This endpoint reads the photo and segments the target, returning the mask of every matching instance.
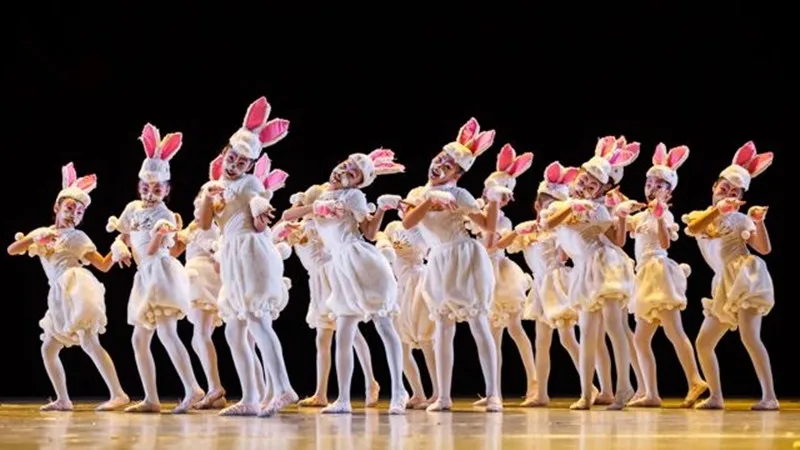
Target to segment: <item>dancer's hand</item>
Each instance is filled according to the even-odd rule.
[[[718,202],[715,206],[721,214],[726,215],[734,212],[739,210],[740,206],[744,205],[747,202],[734,198],[726,198]]]
[[[433,205],[441,210],[453,210],[457,209],[457,203],[455,197],[451,194],[447,192],[435,190],[429,190],[426,194],[427,199],[431,201]]]
[[[755,222],[761,222],[764,220],[769,208],[768,206],[753,206],[749,208],[747,215]]]
[[[328,218],[339,217],[343,214],[343,210],[340,205],[334,200],[317,200],[313,206],[313,213],[318,216]]]
[[[266,229],[269,225],[274,217],[273,210],[268,210],[258,215],[253,218],[255,227],[259,229]]]
[[[660,199],[655,199],[648,204],[648,208],[653,216],[660,219],[663,215],[668,209],[668,205]]]
[[[28,235],[35,244],[40,245],[44,245],[49,243],[53,241],[57,238],[57,234],[54,229],[48,228],[42,228],[33,231]]]
[[[509,202],[513,200],[513,192],[509,189],[502,186],[497,185],[493,185],[486,189],[486,198],[491,201],[501,202]]]
[[[618,217],[624,218],[648,206],[643,203],[633,200],[624,200],[616,205],[614,208],[614,214]]]
[[[532,220],[533,221],[528,221],[518,224],[515,228],[515,232],[521,235],[534,234],[540,232],[541,228],[538,221]]]
[[[401,201],[403,198],[397,195],[386,194],[378,197],[377,201],[377,205],[381,210],[385,211],[393,209],[398,209]]]
[[[156,233],[157,235],[161,236],[165,236],[171,233],[177,232],[178,228],[174,225],[170,223],[163,223],[157,228]]]

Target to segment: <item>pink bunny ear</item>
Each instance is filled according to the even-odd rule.
[[[69,187],[75,182],[77,177],[73,162],[69,162],[69,163],[62,167],[62,189],[65,189]]]
[[[514,163],[507,173],[516,178],[526,171],[531,167],[534,156],[533,152],[526,152],[515,159]]]
[[[639,154],[641,148],[641,144],[638,142],[633,142],[626,145],[625,145],[624,149],[637,155]]]
[[[457,142],[461,144],[466,146],[479,132],[479,124],[475,118],[470,118],[460,129],[457,138]]]
[[[268,175],[269,171],[271,167],[271,162],[266,154],[262,154],[262,156],[256,161],[254,169],[254,174],[261,182],[265,181]]]
[[[75,181],[75,186],[83,191],[83,192],[88,193],[95,189],[97,184],[97,177],[95,174],[91,174],[80,178]]]
[[[635,160],[638,155],[638,153],[631,152],[626,150],[621,150],[617,149],[608,159],[608,160],[612,167],[625,167],[631,164]]]
[[[676,170],[685,162],[689,155],[689,148],[686,146],[677,146],[679,147],[672,148],[669,152],[667,160],[667,165],[674,170]]]
[[[568,167],[563,169],[563,170],[560,182],[562,184],[568,184],[572,182],[577,177],[579,173],[579,169],[575,167]]]
[[[514,148],[509,144],[505,144],[501,149],[498,155],[496,169],[499,171],[505,172],[511,167],[514,162],[516,155]]]
[[[553,162],[546,167],[545,172],[545,178],[547,182],[552,183],[557,183],[561,182],[562,172],[564,169],[559,162]]]
[[[159,131],[156,127],[149,123],[147,123],[144,127],[141,135],[139,139],[141,140],[147,157],[152,159],[155,155],[156,150],[161,140],[160,137]]]
[[[659,143],[656,147],[655,152],[652,159],[652,164],[656,166],[662,166],[667,165],[667,149],[665,143]]]
[[[771,151],[766,153],[760,154],[753,158],[749,165],[746,167],[748,171],[753,178],[758,176],[772,164],[773,158],[773,154]]]
[[[747,168],[751,160],[756,157],[757,153],[755,145],[753,141],[749,141],[738,149],[734,156],[733,160],[733,164],[735,164]]]
[[[288,173],[280,169],[276,169],[269,173],[265,181],[265,188],[271,191],[277,190],[285,186],[285,183],[288,177]]]
[[[275,144],[287,136],[289,129],[290,121],[285,119],[278,119],[280,118],[269,121],[259,133],[259,137],[262,147],[267,147]]]
[[[266,97],[262,96],[252,103],[248,108],[243,124],[246,129],[253,131],[262,126],[266,122],[271,110],[271,106],[269,104]]]
[[[479,133],[474,140],[472,144],[468,146],[474,155],[477,156],[481,154],[487,150],[494,143],[495,135],[495,130],[490,130]]]
[[[168,161],[178,152],[182,145],[182,133],[178,132],[174,133],[170,133],[164,138],[158,151],[158,157],[163,160]]]
[[[595,156],[605,157],[611,154],[614,150],[616,146],[616,138],[612,136],[607,136],[599,139],[595,149]]]
[[[222,154],[220,154],[211,162],[209,170],[209,179],[214,181],[218,180],[222,178],[223,170],[223,166],[224,158]]]
[[[373,161],[377,161],[381,159],[393,159],[395,156],[394,152],[390,149],[387,149],[382,147],[372,151],[368,154],[369,158]]]

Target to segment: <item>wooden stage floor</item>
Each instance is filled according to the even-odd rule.
[[[447,450],[498,449],[629,449],[637,450],[666,449],[696,450],[707,449],[800,449],[800,403],[784,401],[781,412],[754,413],[748,410],[751,401],[729,401],[727,411],[699,411],[676,409],[677,401],[668,403],[665,409],[632,409],[621,412],[607,412],[599,408],[590,412],[574,412],[567,410],[568,400],[558,401],[549,409],[525,409],[508,406],[503,414],[488,414],[474,411],[467,400],[460,400],[454,413],[427,413],[423,411],[410,411],[406,416],[388,416],[385,403],[378,409],[358,410],[351,416],[320,415],[316,409],[290,409],[274,418],[220,418],[213,412],[195,412],[184,416],[111,413],[95,413],[87,403],[78,403],[76,411],[69,413],[40,413],[35,403],[0,403],[0,449],[156,449],[189,448],[193,450],[216,449],[320,450],[425,449]]]

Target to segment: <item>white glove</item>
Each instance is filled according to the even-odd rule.
[[[154,237],[159,234],[165,234],[174,233],[178,231],[177,227],[169,221],[165,219],[159,219],[154,225],[150,232],[150,236]]]
[[[56,232],[52,229],[48,228],[41,228],[33,231],[28,235],[35,243],[52,240],[57,236]]]
[[[385,211],[393,209],[397,209],[402,198],[397,195],[386,194],[378,197],[377,202],[378,208]]]
[[[251,199],[249,203],[252,217],[257,217],[272,210],[272,207],[270,203],[267,199],[260,196],[256,196]]]
[[[456,201],[455,197],[451,194],[447,192],[435,190],[429,190],[426,194],[426,198],[432,201],[435,205],[442,206],[452,206],[456,205]]]
[[[106,230],[106,231],[110,233],[115,231],[118,230],[119,224],[119,219],[115,216],[110,216],[107,221]]]
[[[131,258],[131,253],[127,246],[121,239],[115,239],[111,246],[112,261],[116,263],[124,259]]]
[[[502,201],[505,195],[509,198],[513,198],[513,192],[509,189],[502,186],[497,185],[493,185],[486,189],[486,197],[491,201]]]
[[[313,206],[313,213],[319,216],[328,218],[341,216],[342,210],[340,206],[336,201],[332,200],[317,200]]]
[[[290,257],[292,253],[292,249],[287,243],[283,242],[280,242],[276,244],[275,243],[275,247],[278,252],[281,256],[282,260],[286,260]]]
[[[303,192],[298,192],[296,193],[291,195],[289,199],[290,204],[293,206],[297,206],[301,205],[304,201],[305,197],[305,193]]]

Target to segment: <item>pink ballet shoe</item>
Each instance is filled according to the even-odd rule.
[[[365,399],[365,407],[370,408],[376,407],[379,401],[380,386],[377,382],[373,381],[367,388]]]
[[[652,408],[661,407],[662,401],[660,397],[649,397],[645,395],[639,398],[635,398],[628,402],[627,405],[629,407],[648,408]]]
[[[634,397],[635,393],[634,389],[629,389],[621,392],[617,392],[614,400],[611,405],[606,408],[607,411],[619,411],[623,410],[628,402]]]
[[[590,410],[591,404],[590,399],[582,398],[570,405],[569,409],[572,410]]]
[[[690,388],[689,392],[683,401],[680,405],[681,408],[690,408],[696,403],[700,396],[708,390],[708,386],[706,382],[702,381],[699,383],[693,384]]]
[[[486,405],[486,413],[500,412],[504,411],[503,410],[503,404],[502,399],[498,396],[491,396],[486,399],[487,400]]]
[[[206,394],[204,398],[196,404],[196,409],[204,410],[209,409],[218,409],[224,407],[224,403],[220,406],[214,406],[219,404],[219,400],[224,400],[225,394],[226,394],[225,390],[221,388],[217,388],[212,390]]]
[[[119,409],[125,406],[130,403],[130,398],[124,394],[120,396],[116,396],[105,402],[99,405],[94,410],[100,412],[114,411]]]
[[[146,401],[142,401],[124,409],[124,413],[161,413],[160,403],[150,403]]]
[[[402,415],[406,414],[406,405],[407,393],[400,399],[391,401],[389,407],[389,411],[388,411],[390,415]]]
[[[256,416],[259,412],[259,405],[255,404],[248,404],[240,402],[223,409],[219,412],[218,416]]]
[[[320,411],[323,414],[352,414],[352,408],[349,402],[346,403],[338,400],[333,403],[327,406]]]
[[[550,401],[549,397],[546,396],[540,397],[537,395],[533,395],[525,398],[523,402],[519,405],[522,407],[531,407],[529,408],[538,407],[545,407],[549,405]]]
[[[260,417],[270,417],[276,414],[286,407],[295,403],[300,399],[294,391],[289,392],[286,392],[272,399],[272,400],[268,406],[260,411],[258,415]]]
[[[779,403],[777,399],[766,399],[758,402],[751,406],[751,411],[779,411],[780,407]]]
[[[173,414],[185,414],[196,405],[202,401],[206,394],[201,390],[199,390],[194,392],[191,396],[184,398],[172,411]]]
[[[73,405],[71,401],[67,400],[56,400],[40,407],[40,411],[45,412],[55,411],[66,412],[73,410]]]
[[[325,407],[328,403],[327,399],[325,398],[314,395],[301,400],[298,402],[298,406],[303,407]]]
[[[699,410],[720,410],[724,409],[724,400],[720,398],[709,397],[694,406],[694,409]]]
[[[428,412],[437,412],[452,411],[452,401],[443,401],[442,399],[438,399],[425,409]]]
[[[486,406],[487,402],[487,398],[483,397],[479,395],[479,400],[476,401],[472,403],[472,406],[478,407],[482,407]]]

